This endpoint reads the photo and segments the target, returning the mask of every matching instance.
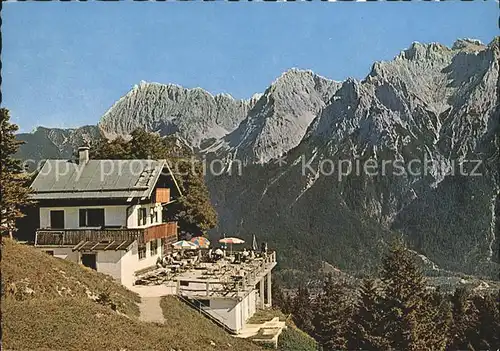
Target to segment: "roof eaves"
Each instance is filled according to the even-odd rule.
[[[183,196],[182,192],[174,175],[171,169],[167,160],[165,160],[165,164],[171,176],[178,191],[180,196]]]
[[[151,197],[156,185],[166,163],[166,160],[159,160],[156,162],[160,163],[155,168],[155,173],[153,175],[151,183],[150,183],[146,192],[143,196],[149,198]]]

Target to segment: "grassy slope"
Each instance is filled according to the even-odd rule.
[[[199,316],[175,299],[169,299],[165,325],[140,322],[137,318],[139,297],[105,276],[74,263],[54,258],[31,248],[3,239],[2,244],[2,348],[8,350],[185,350],[259,350],[257,346],[247,341],[233,338],[209,321]],[[120,314],[90,299],[87,295],[87,290],[95,295],[107,291]]]
[[[49,299],[61,297],[88,298],[88,294],[98,295],[108,291],[113,302],[117,304],[117,309],[121,312],[133,317],[139,316],[139,310],[137,304],[140,300],[139,296],[114,281],[110,276],[98,273],[76,263],[56,258],[27,246],[18,244],[8,239],[2,239],[2,296],[6,296],[20,301],[30,299]],[[30,289],[34,292],[29,293]]]

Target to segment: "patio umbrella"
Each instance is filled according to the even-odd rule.
[[[258,247],[255,235],[253,235],[252,248],[255,251],[259,250],[258,249]]]
[[[201,248],[209,248],[210,246],[210,241],[206,238],[202,236],[197,236],[199,237],[194,237],[189,241]]]
[[[245,243],[245,241],[239,238],[233,237],[227,237],[229,238],[224,238],[219,240],[219,243],[230,244],[230,251],[232,255],[232,245],[235,244],[241,244]]]
[[[178,249],[182,250],[187,249],[198,249],[198,246],[192,242],[184,240],[180,240],[180,241],[173,243],[172,245],[174,249]]]

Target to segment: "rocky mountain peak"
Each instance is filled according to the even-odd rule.
[[[205,90],[200,88],[189,89],[173,84],[150,83],[142,81],[134,86],[128,93],[117,101],[104,115],[99,123],[99,127],[107,137],[113,138],[119,135],[125,136],[137,128],[143,128],[149,131],[158,132],[162,135],[177,133],[194,147],[198,147],[204,140],[223,137],[235,129],[252,106],[252,101],[236,100],[228,94],[221,94],[214,96]]]
[[[280,157],[299,144],[307,129],[320,110],[324,107],[341,84],[319,76],[310,71],[293,68],[285,72],[273,82],[250,111],[247,117],[236,130],[225,138],[226,144],[230,154],[245,163],[266,163],[275,158]]]
[[[476,50],[478,51],[486,49],[486,45],[483,44],[480,40],[467,38],[462,38],[464,39],[460,39],[456,40],[452,46],[452,50],[468,50],[466,51]]]

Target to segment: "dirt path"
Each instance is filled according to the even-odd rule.
[[[164,319],[162,311],[160,304],[161,297],[141,297],[141,303],[139,304],[140,312],[140,320],[147,322],[151,322],[164,323]]]

